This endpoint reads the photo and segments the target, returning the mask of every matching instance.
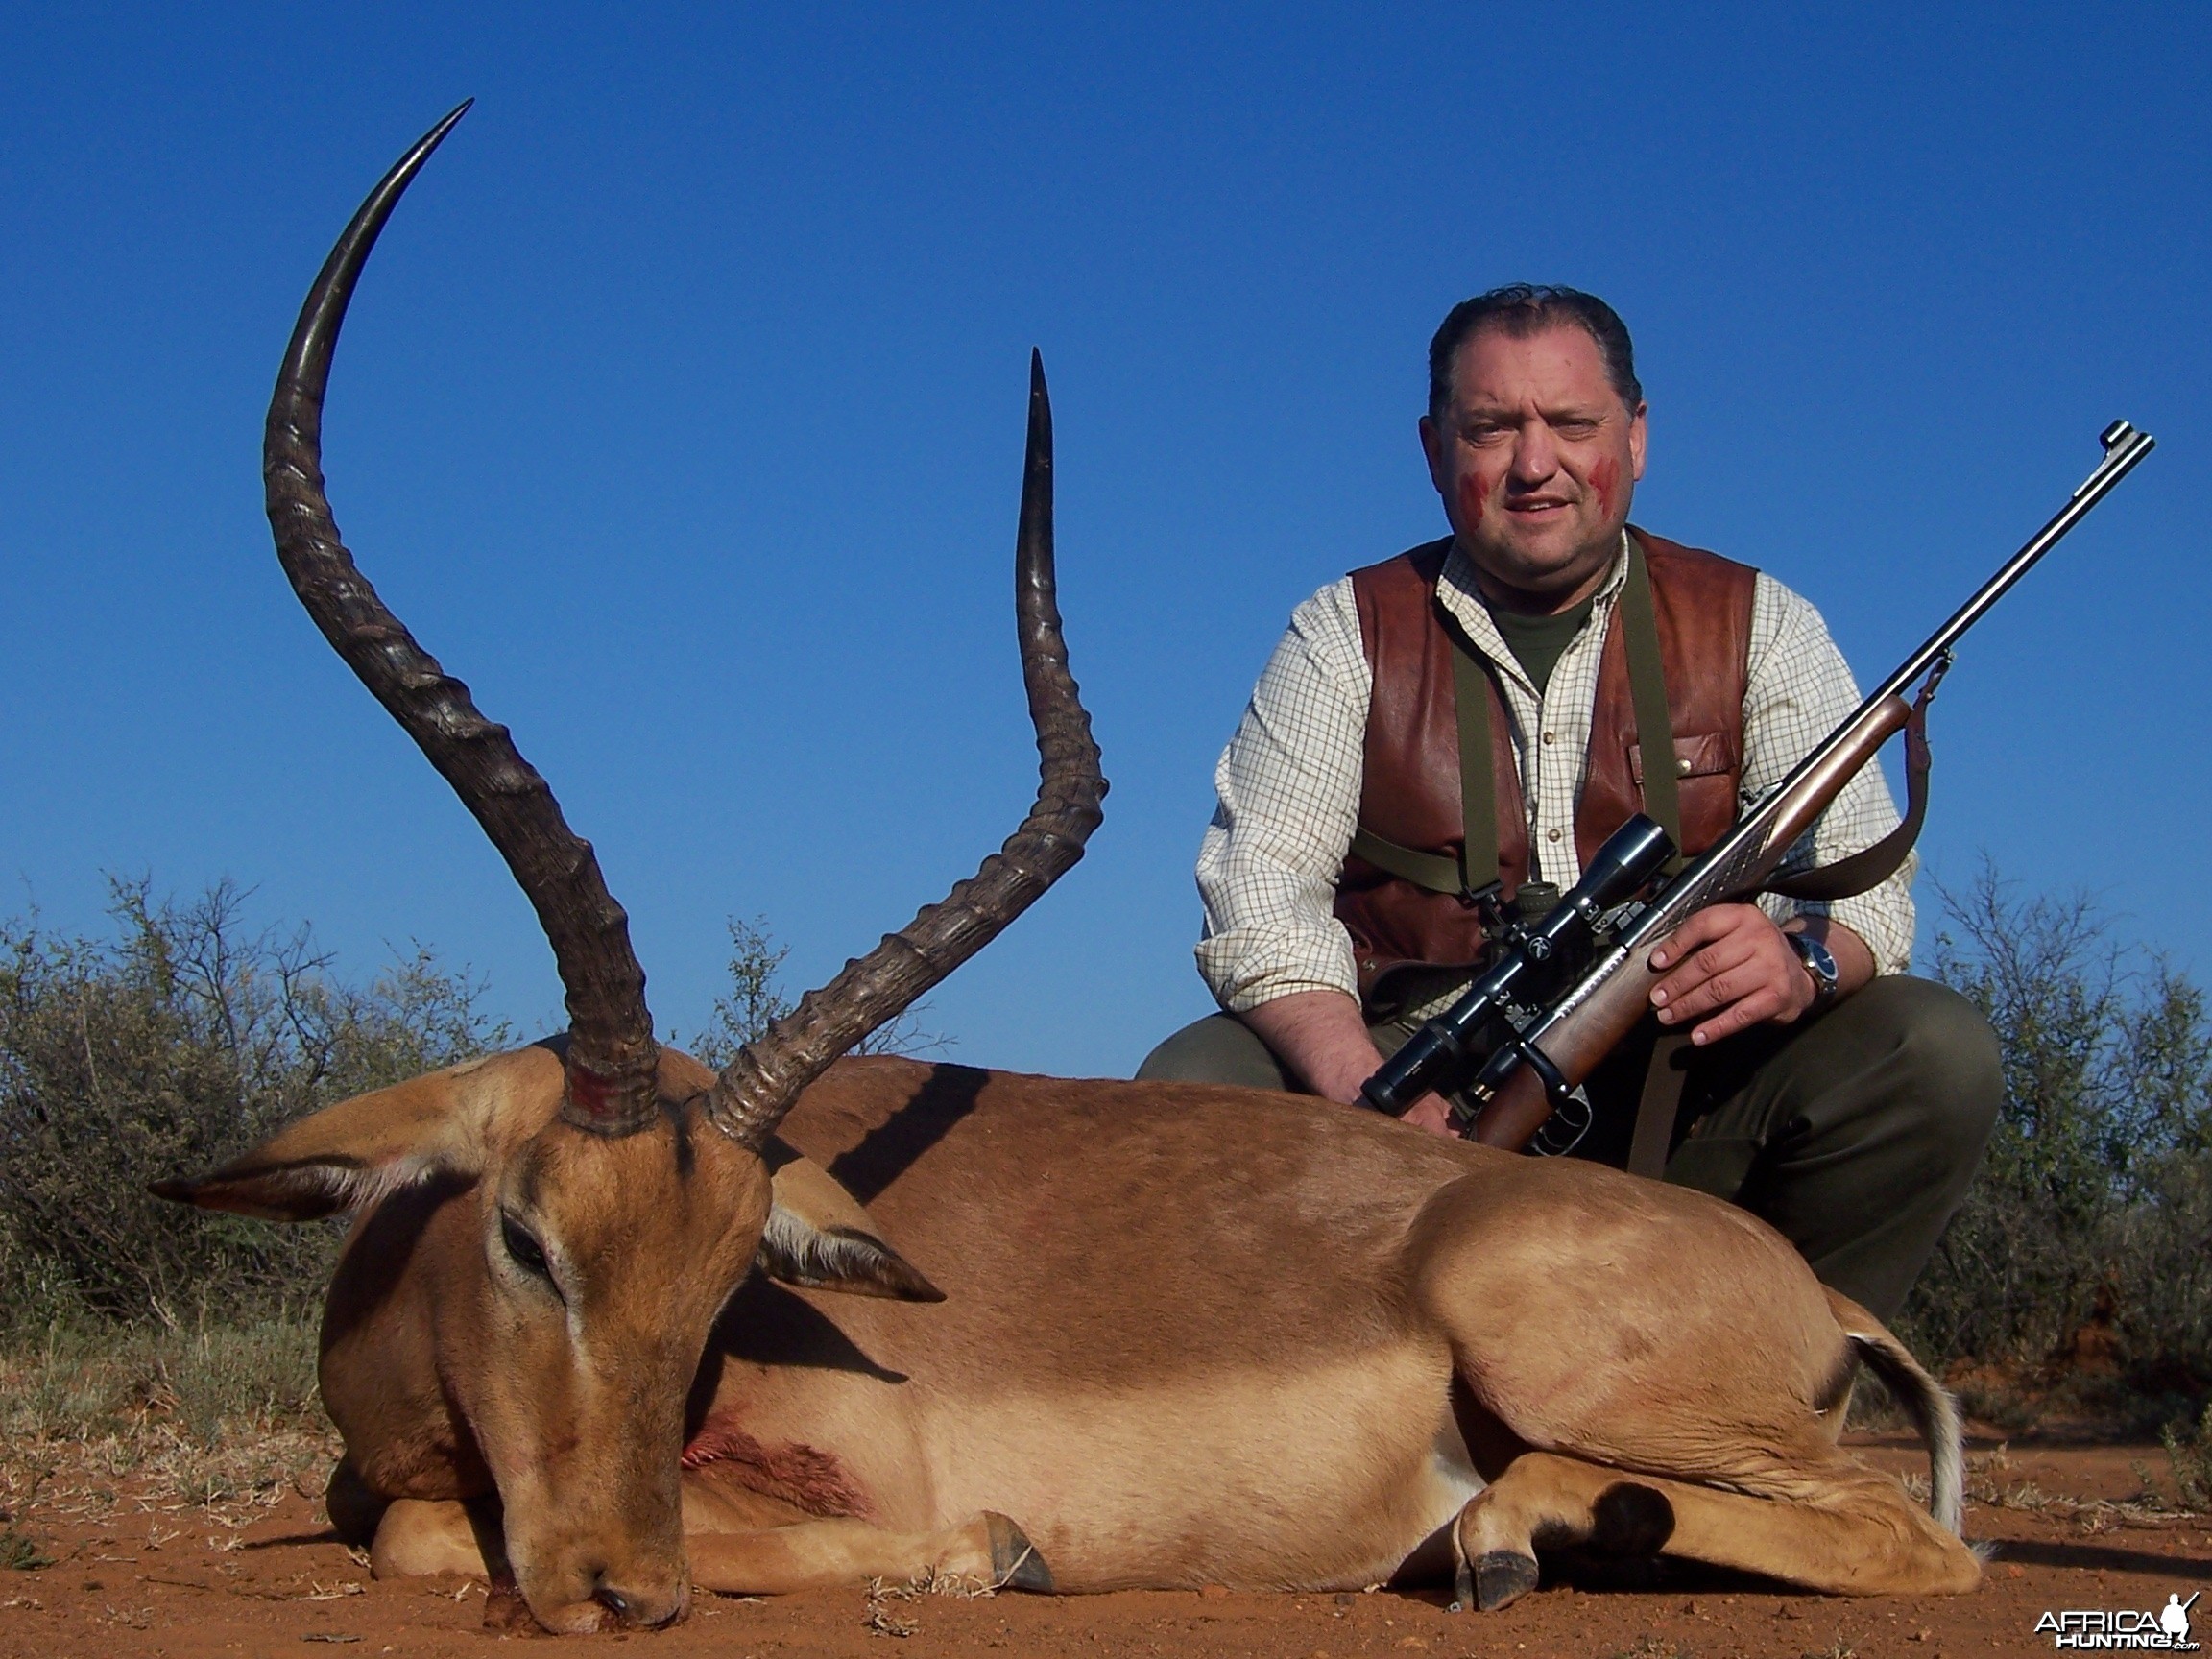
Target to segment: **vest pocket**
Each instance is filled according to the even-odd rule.
[[[1741,771],[1741,734],[1730,731],[1677,735],[1674,741],[1677,794],[1682,818],[1683,851],[1688,854],[1699,853],[1719,839],[1736,820],[1740,805],[1736,784]],[[1627,745],[1627,757],[1632,782],[1641,793],[1645,775],[1641,745]]]
[[[1737,743],[1733,733],[1715,732],[1693,735],[1677,735],[1674,740],[1676,777],[1682,780],[1729,775],[1738,770],[1735,754]],[[1644,784],[1645,763],[1641,744],[1627,746],[1631,779],[1640,790]]]

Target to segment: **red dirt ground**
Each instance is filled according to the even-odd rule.
[[[1447,1615],[1441,1595],[1128,1593],[1088,1598],[875,1596],[855,1590],[759,1600],[700,1596],[687,1622],[665,1633],[574,1640],[647,1645],[660,1655],[846,1655],[903,1659],[995,1649],[1061,1659],[1235,1654],[1285,1659],[1393,1659],[1402,1654],[1722,1659],[1727,1654],[1834,1659],[2054,1651],[2032,1626],[2047,1608],[2157,1608],[2212,1581],[2212,1517],[2165,1514],[2139,1503],[2141,1463],[2162,1474],[2166,1461],[2155,1448],[1996,1446],[1978,1441],[1967,1535],[2001,1546],[1984,1588],[1960,1599],[1829,1599],[1674,1567],[1638,1588],[1551,1584],[1501,1614]],[[234,1531],[203,1510],[138,1495],[123,1480],[94,1505],[31,1503],[11,1523],[55,1560],[38,1571],[0,1572],[0,1659],[92,1655],[228,1656],[302,1652],[301,1644],[331,1645],[360,1654],[486,1654],[489,1644],[517,1640],[486,1629],[484,1585],[451,1578],[376,1583],[326,1528],[319,1503],[293,1490]],[[1897,1470],[1925,1469],[1897,1440],[1868,1439],[1867,1455]],[[2212,1597],[2195,1609],[2200,1642],[2212,1627]]]

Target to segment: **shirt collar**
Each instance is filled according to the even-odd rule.
[[[1480,592],[1475,568],[1455,540],[1438,577],[1438,597],[1475,644],[1500,670],[1514,677],[1534,696],[1538,692],[1498,630]],[[1596,594],[1588,622],[1576,637],[1578,642],[1594,628],[1601,632],[1609,623],[1612,609],[1627,578],[1629,541],[1624,528],[1615,559]]]

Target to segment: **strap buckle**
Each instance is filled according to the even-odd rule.
[[[1479,911],[1485,937],[1496,940],[1507,925],[1502,897],[1503,879],[1494,879],[1479,888],[1462,887],[1455,896],[1461,907]]]
[[[1955,664],[1955,649],[1947,646],[1941,650],[1915,699],[1915,713],[1921,712],[1932,702],[1941,682]]]

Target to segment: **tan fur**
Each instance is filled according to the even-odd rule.
[[[1432,1535],[1466,1555],[1563,1542],[1654,1548],[1842,1592],[1969,1587],[1979,1569],[1957,1538],[1837,1450],[1838,1381],[1854,1355],[1833,1303],[1780,1236],[1728,1205],[1587,1165],[1496,1154],[1309,1099],[1223,1089],[1051,1080],[883,1059],[842,1062],[803,1097],[764,1164],[698,1120],[690,1106],[709,1075],[684,1055],[662,1055],[663,1122],[630,1140],[603,1141],[558,1123],[559,1060],[534,1048],[369,1096],[305,1121],[193,1192],[237,1209],[275,1205],[256,1178],[298,1191],[317,1155],[353,1160],[352,1187],[386,1193],[358,1221],[330,1294],[322,1380],[360,1487],[395,1504],[376,1532],[379,1571],[467,1555],[461,1501],[497,1502],[517,1581],[540,1622],[570,1630],[674,1617],[687,1581],[760,1593],[919,1570],[973,1570],[985,1537],[1033,1540],[1024,1571],[1070,1591],[1142,1585],[1347,1586],[1415,1570]],[[573,1288],[565,1310],[512,1265],[501,1214],[524,1216]],[[772,1208],[815,1272],[843,1260],[847,1285],[750,1275]],[[807,1230],[856,1241],[847,1258],[807,1248]]]

